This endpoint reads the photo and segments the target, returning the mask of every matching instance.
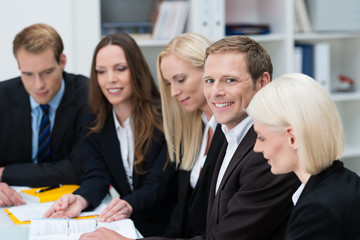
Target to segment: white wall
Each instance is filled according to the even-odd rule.
[[[16,34],[24,28],[35,23],[45,23],[50,25],[56,29],[62,37],[64,44],[64,52],[67,57],[67,65],[65,70],[70,72],[83,74],[89,76],[92,53],[101,36],[100,31],[100,0],[0,0],[0,81],[20,75],[17,67],[17,63],[12,53],[12,41]]]

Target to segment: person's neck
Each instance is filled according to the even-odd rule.
[[[228,131],[232,130],[234,128],[238,125],[248,116],[246,112],[240,117],[240,118],[226,124],[225,125]]]
[[[122,128],[123,127],[125,126],[124,124],[127,119],[131,116],[131,106],[125,106],[113,105],[114,110],[118,121]]]
[[[311,176],[311,174],[306,172],[305,170],[301,169],[297,171],[295,171],[295,173],[301,182],[302,182],[305,186],[307,182]]]
[[[208,121],[210,120],[213,114],[208,104],[207,105],[207,101],[205,106],[204,104],[204,107],[200,108],[201,110],[205,115]]]

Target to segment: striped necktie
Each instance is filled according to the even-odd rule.
[[[49,105],[40,105],[41,108],[43,112],[43,114],[40,125],[38,140],[38,150],[37,157],[38,163],[45,162],[49,160],[50,156],[50,130],[49,109]]]

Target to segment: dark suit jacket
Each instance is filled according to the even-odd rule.
[[[294,207],[290,217],[285,239],[292,240],[299,239],[310,240],[308,239],[341,240],[360,240],[360,180],[359,176],[344,167],[342,162],[336,160],[331,167],[316,175],[310,177],[301,194],[295,207]]]
[[[235,239],[249,240],[276,239],[283,239],[287,222],[292,206],[291,196],[296,190],[300,184],[297,178],[294,174],[281,175],[275,176],[270,171],[270,167],[261,153],[254,153],[253,148],[256,138],[256,134],[252,127],[248,132],[238,147],[226,170],[215,197],[215,188],[218,175],[222,161],[225,155],[227,144],[223,146],[216,164],[211,184],[207,215],[206,234],[192,238],[193,240],[208,239],[228,240]],[[148,240],[153,239],[165,239],[163,238],[147,238]]]
[[[93,207],[97,207],[109,190],[110,183],[120,195],[121,199],[125,200],[133,207],[133,213],[131,216],[139,230],[146,236],[154,234],[162,234],[168,222],[171,213],[175,204],[176,197],[173,193],[174,187],[172,184],[175,178],[175,168],[170,164],[166,165],[167,157],[167,147],[163,133],[156,129],[149,152],[146,154],[143,169],[150,171],[145,174],[138,174],[133,170],[133,187],[134,191],[131,191],[122,161],[120,146],[115,127],[112,113],[110,113],[105,122],[103,129],[98,133],[92,133],[86,136],[83,142],[84,164],[84,172],[80,188],[73,192],[82,196],[90,202]],[[87,121],[90,125],[95,118],[91,115]]]
[[[35,164],[32,163],[32,140],[31,117],[31,108],[29,99],[29,95],[24,88],[20,77],[8,80],[0,83],[0,111],[2,115],[0,119],[0,166],[6,166],[3,175],[3,181],[11,185],[42,186],[64,184],[80,184],[82,159],[80,148],[76,147],[81,129],[83,117],[87,110],[88,84],[88,80],[85,76],[71,74],[64,72],[63,76],[65,83],[65,91],[55,116],[55,122],[51,134],[51,162],[47,163]]]
[[[218,124],[214,134],[213,139],[209,148],[208,155],[194,190],[190,184],[190,177],[191,171],[180,170],[178,174],[178,202],[173,212],[168,226],[164,236],[169,237],[191,237],[203,234],[205,233],[206,223],[207,205],[209,197],[209,191],[212,177],[218,154],[226,140],[221,128],[221,124]]]

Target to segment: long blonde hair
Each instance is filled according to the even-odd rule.
[[[184,170],[191,170],[200,150],[203,134],[203,129],[201,117],[202,112],[200,109],[191,113],[186,111],[175,98],[171,96],[170,88],[164,79],[160,67],[162,58],[172,54],[184,60],[193,66],[203,71],[206,48],[210,45],[210,41],[198,34],[192,33],[186,33],[178,36],[171,40],[162,50],[158,56],[157,61],[157,74],[159,82],[162,104],[164,127],[164,131],[167,143],[170,161],[175,162],[176,166]]]

